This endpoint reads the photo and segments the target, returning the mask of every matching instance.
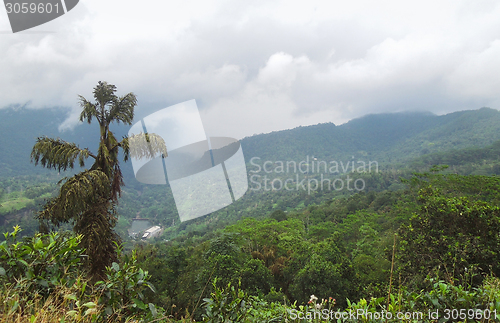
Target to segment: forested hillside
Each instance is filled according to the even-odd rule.
[[[338,126],[329,123],[248,137],[241,140],[247,164],[250,188],[243,197],[227,207],[206,216],[181,223],[168,185],[143,185],[133,178],[130,164],[121,164],[126,181],[117,208],[117,231],[125,242],[120,252],[120,260],[107,269],[105,278],[98,282],[88,280],[81,264],[87,255],[80,247],[81,237],[64,231],[72,227],[64,224],[57,233],[37,233],[38,223],[33,216],[47,200],[57,194],[60,187],[57,182],[70,173],[41,171],[30,164],[30,152],[37,135],[58,136],[86,147],[99,140],[97,128],[82,124],[73,131],[57,133],[58,118],[38,129],[36,123],[58,115],[53,111],[0,110],[11,122],[2,131],[2,171],[0,175],[0,223],[4,236],[0,249],[0,281],[5,287],[0,295],[0,316],[4,322],[17,315],[22,322],[54,321],[91,322],[138,320],[168,322],[192,320],[214,322],[281,322],[297,319],[307,322],[338,322],[336,315],[361,311],[358,321],[401,321],[399,314],[411,313],[416,321],[432,322],[453,320],[492,321],[500,308],[500,236],[500,130],[500,112],[485,108],[441,116],[419,113],[370,115]],[[162,235],[147,242],[127,237],[127,231],[134,217],[144,218],[165,228]],[[348,176],[363,183],[363,188],[320,189],[318,184],[327,177],[347,184]],[[287,161],[304,162],[308,171],[280,171]],[[371,171],[359,171],[360,161],[378,163]],[[120,125],[114,132],[117,138],[129,130]],[[314,171],[314,165],[323,162],[327,164],[325,171]],[[19,141],[5,139],[5,135],[18,133]],[[292,189],[277,188],[289,178]],[[337,161],[338,172],[330,171]]]
[[[4,305],[0,315],[19,313],[20,305],[28,315],[49,321],[64,318],[70,321],[104,321],[108,319],[142,318],[146,321],[172,322],[189,320],[217,322],[283,322],[299,318],[304,322],[324,322],[351,321],[354,314],[357,321],[379,322],[382,314],[385,321],[395,322],[407,318],[428,322],[458,320],[460,315],[468,321],[493,321],[500,308],[500,258],[500,207],[500,179],[496,176],[442,174],[436,169],[430,173],[413,175],[405,184],[407,189],[363,192],[344,198],[335,198],[294,211],[277,210],[242,219],[223,228],[190,233],[166,242],[136,245],[134,251],[108,269],[106,280],[85,289],[86,281],[76,263],[83,250],[78,249],[78,239],[70,235],[28,238],[24,243],[16,242],[17,231],[6,235],[0,258],[0,276],[8,288],[0,295]],[[38,305],[31,301],[33,293],[37,293]],[[14,279],[18,282],[12,290]]]
[[[241,140],[246,161],[249,162],[252,157],[259,157],[263,160],[301,160],[308,156],[315,156],[324,160],[349,160],[353,157],[375,159],[381,164],[404,162],[424,154],[471,147],[481,148],[500,139],[500,112],[487,108],[477,110],[463,111],[440,116],[427,113],[402,113],[369,115],[338,126],[328,123],[257,135]],[[69,142],[75,142],[81,147],[94,149],[100,133],[95,125],[81,124],[70,130],[59,132],[58,127],[66,117],[64,110],[52,109],[34,110],[20,109],[0,109],[0,148],[2,152],[0,159],[0,178],[41,173],[42,169],[35,168],[30,162],[30,151],[38,136],[59,137]],[[127,134],[129,127],[119,124],[114,126],[114,132],[118,138]],[[131,164],[125,164],[124,169],[128,185],[133,184]]]
[[[312,191],[299,187],[293,191],[281,190],[266,190],[263,185],[264,175],[269,177],[268,185],[275,178],[283,180],[295,177],[299,171],[281,174],[276,172],[275,165],[271,174],[266,174],[262,169],[254,181],[251,176],[257,169],[255,164],[262,166],[264,162],[291,161],[298,163],[315,158],[326,163],[334,161],[344,166],[355,161],[376,162],[377,167],[364,174],[357,174],[355,178],[363,178],[367,190],[400,189],[399,176],[409,176],[412,170],[424,170],[435,164],[449,164],[453,171],[465,174],[495,174],[499,172],[496,161],[498,145],[490,146],[495,140],[500,139],[500,112],[485,108],[479,110],[458,112],[438,117],[428,113],[407,113],[370,115],[339,126],[329,123],[248,137],[241,140],[249,174],[250,188],[245,197],[208,217],[218,220],[196,219],[186,223],[180,223],[169,186],[144,185],[134,179],[131,163],[123,163],[122,168],[125,184],[118,211],[120,215],[117,228],[122,238],[127,238],[127,230],[133,217],[150,218],[153,223],[167,227],[163,239],[170,239],[184,232],[209,230],[215,226],[222,227],[244,216],[260,217],[277,209],[294,210],[338,196],[348,196],[354,192],[344,189],[339,191],[318,189]],[[31,148],[38,136],[55,136],[94,150],[100,134],[95,125],[81,124],[74,129],[59,133],[57,127],[66,116],[59,110],[8,110],[1,110],[0,165],[7,165],[0,168],[0,224],[4,231],[16,224],[22,224],[26,234],[35,232],[38,223],[31,220],[33,211],[57,189],[56,182],[71,173],[53,173],[30,163]],[[123,125],[116,125],[113,129],[117,138],[127,134],[128,128]],[[353,170],[347,166],[344,173],[339,165],[340,174],[330,174],[332,179],[344,176]],[[312,180],[321,180],[321,173],[305,174]],[[262,185],[258,191],[255,181]]]
[[[353,156],[357,159],[363,158],[377,161],[381,164],[403,163],[422,155],[437,152],[464,148],[473,146],[477,148],[491,144],[495,141],[500,139],[499,129],[500,113],[496,110],[485,108],[477,110],[457,112],[442,116],[438,116],[427,113],[406,113],[370,115],[357,119],[352,120],[345,124],[336,127],[333,123],[320,124],[315,126],[303,127],[245,138],[242,142],[247,160],[255,155],[265,160],[302,160],[306,155],[315,156],[324,160],[349,160]]]

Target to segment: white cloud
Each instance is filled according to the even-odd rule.
[[[455,95],[463,97],[472,97],[497,99],[500,92],[500,79],[498,72],[500,69],[500,39],[494,39],[487,48],[480,52],[468,55],[459,63],[454,71],[448,76],[448,80],[450,89]]]
[[[194,98],[214,131],[237,137],[322,122],[340,123],[367,113],[413,110],[429,110],[439,113],[489,106],[500,108],[500,79],[495,73],[500,67],[500,5],[495,1],[422,1],[418,2],[386,1],[254,1],[245,3],[213,0],[208,1],[162,2],[149,0],[140,2],[83,0],[66,15],[32,30],[56,33],[0,33],[0,107],[29,102],[31,107],[65,106],[73,109],[72,119],[64,123],[61,128],[72,126],[78,114],[77,93],[91,99],[92,89],[100,79],[117,84],[119,95],[132,91],[138,95],[139,103],[137,114],[142,117],[158,109]],[[0,32],[9,28],[6,14],[0,10]]]

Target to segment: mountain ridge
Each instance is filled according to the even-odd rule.
[[[241,141],[247,164],[252,157],[259,157],[263,160],[301,160],[307,156],[314,156],[324,160],[336,160],[358,158],[377,160],[382,164],[403,163],[422,155],[445,150],[487,146],[500,139],[500,111],[488,108],[483,108],[476,110],[465,110],[439,116],[428,112],[410,112],[371,114],[351,120],[345,124],[337,125],[330,122],[244,137]],[[58,137],[95,151],[99,133],[96,125],[78,126],[60,133],[57,126],[64,121],[63,109],[30,110],[25,108],[10,109],[0,109],[0,177],[4,177],[31,174],[39,174],[47,171],[30,163],[30,153],[37,137],[41,136]],[[127,134],[129,127],[121,124],[114,126],[113,131],[118,138]],[[123,169],[128,177],[133,176],[131,163],[123,163]]]

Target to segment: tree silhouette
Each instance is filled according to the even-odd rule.
[[[89,273],[94,280],[102,278],[105,268],[117,260],[116,248],[121,239],[113,230],[117,220],[116,207],[123,183],[123,177],[120,169],[118,157],[121,148],[126,162],[131,152],[130,143],[149,142],[148,149],[142,149],[140,144],[131,151],[139,157],[153,157],[157,152],[166,155],[166,147],[162,138],[153,134],[140,134],[130,138],[125,137],[119,142],[110,130],[110,125],[114,122],[131,125],[137,100],[133,92],[121,97],[115,96],[116,86],[100,81],[93,92],[95,102],[93,103],[79,95],[79,101],[81,108],[80,121],[86,121],[90,124],[94,118],[99,122],[100,140],[97,154],[91,153],[88,148],[79,148],[76,144],[46,137],[39,137],[32,150],[31,159],[36,165],[40,163],[43,167],[57,169],[58,171],[72,169],[77,161],[80,167],[84,167],[89,156],[95,161],[91,167],[69,178],[62,179],[58,184],[62,184],[59,194],[47,203],[37,216],[41,224],[41,230],[48,230],[49,223],[58,226],[63,223],[72,222],[75,233],[82,235],[81,246],[86,249],[88,257],[86,262]]]

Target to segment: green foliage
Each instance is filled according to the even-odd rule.
[[[392,313],[418,311],[425,313],[450,307],[473,311],[497,308],[499,303],[498,281],[486,275],[490,272],[497,276],[498,264],[495,254],[498,216],[497,206],[491,206],[498,198],[498,179],[493,177],[421,174],[410,181],[411,187],[405,192],[369,192],[332,200],[319,205],[312,205],[299,212],[288,211],[284,220],[246,218],[220,231],[203,235],[191,234],[172,241],[143,246],[127,261],[108,265],[106,279],[97,285],[94,292],[71,302],[75,312],[71,312],[74,319],[93,316],[102,320],[159,319],[165,313],[160,307],[172,308],[171,314],[177,319],[188,316],[200,320],[205,313],[205,320],[222,321],[226,318],[248,321],[282,321],[296,311],[308,313],[331,306],[326,303],[304,305],[312,294],[327,300],[336,298],[335,310],[365,310],[371,313],[384,310]],[[387,300],[393,234],[401,222],[405,224],[399,232],[391,294]],[[140,282],[140,277],[160,288],[155,294],[145,283]],[[405,259],[424,268],[405,267]],[[202,298],[206,298],[203,309],[197,306]],[[429,256],[413,257],[427,252]],[[207,280],[217,282],[207,286]],[[363,321],[373,321],[367,315]],[[427,274],[435,279],[424,279]],[[362,204],[361,209],[351,205]]]
[[[70,322],[90,321],[95,322],[125,321],[133,318],[138,320],[149,321],[162,316],[163,310],[151,304],[145,304],[144,292],[146,288],[154,292],[154,287],[149,281],[151,275],[136,266],[137,262],[135,252],[129,257],[125,257],[121,264],[114,262],[107,268],[106,279],[93,285],[84,278],[80,260],[84,255],[80,245],[81,236],[73,236],[68,233],[37,234],[32,237],[26,237],[19,242],[18,235],[22,229],[15,227],[13,232],[4,233],[5,241],[0,243],[0,283],[2,287],[0,295],[0,319],[2,314],[38,317],[37,308],[52,308],[54,315]]]
[[[431,183],[419,182],[418,200],[420,204],[418,210],[411,219],[409,224],[401,226],[398,258],[404,277],[411,277],[416,282],[422,282],[424,277],[428,274],[432,276],[436,275],[445,280],[463,283],[471,273],[478,274],[473,283],[479,283],[483,276],[492,272],[498,275],[500,270],[497,265],[500,261],[500,211],[499,207],[482,201],[483,198],[490,199],[498,195],[499,182],[497,178],[469,177],[468,181],[456,176],[445,177],[431,178]],[[481,180],[481,186],[470,186],[476,180]]]
[[[49,183],[45,183],[41,184],[32,184],[31,186],[27,187],[23,195],[30,199],[35,199],[40,198],[44,196],[50,197],[51,193],[55,192],[57,188],[56,185]]]
[[[160,295],[169,295],[164,300],[176,305],[176,315],[195,307],[198,298],[206,297],[218,289],[225,289],[227,285],[238,286],[247,294],[269,302],[268,306],[283,299],[288,303],[304,304],[312,294],[324,299],[335,298],[337,309],[360,308],[383,310],[435,310],[430,299],[437,294],[433,290],[433,282],[425,279],[427,274],[445,281],[448,286],[464,286],[461,290],[476,293],[486,274],[498,272],[496,247],[498,212],[494,205],[499,197],[498,178],[480,176],[438,175],[435,168],[432,173],[418,174],[404,185],[410,185],[405,191],[391,191],[360,193],[344,198],[337,198],[318,205],[309,205],[305,210],[285,212],[286,220],[245,218],[219,231],[203,235],[191,234],[160,245],[164,259],[158,251],[150,254],[157,269],[150,271],[154,280],[167,287],[163,275],[176,282],[169,291],[159,291]],[[396,261],[392,279],[392,294],[387,302],[391,269],[393,238],[401,225],[415,229],[407,234],[401,229],[397,238]],[[146,266],[151,262],[147,256],[155,247],[147,247],[138,254],[144,253]],[[213,277],[217,278],[217,286],[204,286]],[[413,262],[405,270],[404,259]],[[413,267],[418,261],[428,268]],[[443,267],[456,268],[456,272],[446,271]],[[347,301],[353,299],[366,299],[356,303]],[[441,270],[435,270],[435,264],[441,265]],[[427,251],[429,256],[419,257]],[[200,317],[197,311],[193,317]],[[450,295],[445,297],[460,299]],[[414,249],[403,249],[410,246]]]
[[[144,294],[145,288],[155,292],[153,285],[149,282],[150,276],[147,271],[137,267],[137,261],[136,254],[134,251],[130,257],[126,257],[122,264],[114,262],[110,266],[106,268],[106,280],[97,282],[95,285],[97,292],[102,295],[99,300],[99,304],[103,305],[106,319],[116,321],[123,321],[139,314],[146,320],[155,319],[158,315],[158,311],[155,305],[151,303],[146,304]]]
[[[229,284],[223,288],[218,287],[217,280],[214,280],[213,285],[214,290],[211,294],[211,298],[205,298],[203,305],[205,312],[202,316],[203,322],[218,323],[241,322],[275,322],[282,321],[286,315],[286,307],[278,303],[268,303],[255,296],[250,295],[241,289],[241,285],[236,286]]]
[[[229,284],[225,289],[215,286],[210,298],[205,299],[204,305],[205,309],[204,321],[211,322],[281,322],[289,320],[303,322],[340,322],[344,321],[363,322],[442,322],[454,320],[480,322],[496,321],[495,315],[500,309],[500,279],[493,277],[488,277],[480,287],[467,289],[461,286],[457,286],[441,281],[430,280],[432,288],[428,291],[417,292],[402,288],[392,293],[388,297],[368,298],[362,298],[355,302],[346,299],[346,308],[339,308],[335,298],[320,299],[312,294],[307,304],[302,305],[274,302],[268,303],[256,297],[250,296],[240,289]]]
[[[92,157],[94,162],[90,170],[85,170],[69,178],[65,178],[61,181],[62,185],[59,195],[49,201],[38,216],[44,225],[43,229],[47,230],[49,222],[57,226],[63,223],[74,222],[74,232],[82,235],[82,246],[87,249],[89,257],[87,264],[94,281],[103,276],[106,266],[117,260],[115,242],[120,240],[119,236],[113,231],[116,221],[115,209],[123,182],[123,177],[118,160],[119,147],[123,149],[125,161],[129,156],[129,143],[127,138],[119,142],[109,128],[112,122],[132,124],[134,113],[134,108],[137,103],[136,96],[132,92],[122,97],[115,96],[116,86],[100,81],[94,90],[95,104],[79,96],[82,111],[80,117],[80,122],[85,120],[90,124],[94,117],[99,124],[100,136],[98,152],[94,155],[87,148],[81,149],[75,144],[56,139],[44,137],[39,137],[32,150],[31,157],[36,166],[39,162],[43,167],[56,169],[60,171],[74,167],[74,162],[78,158],[79,166],[83,167],[87,158]]]
[[[250,311],[252,307],[252,302],[253,298],[239,288],[236,288],[229,283],[227,286],[227,290],[221,289],[217,287],[217,280],[215,279],[213,283],[214,291],[211,295],[211,298],[205,298],[203,306],[205,307],[206,312],[203,316],[203,321],[212,323],[225,322],[246,322]]]
[[[37,165],[40,163],[43,167],[55,169],[59,171],[66,171],[68,168],[73,169],[75,160],[78,159],[79,165],[80,167],[84,167],[86,159],[90,156],[96,157],[87,149],[81,149],[75,144],[66,142],[58,138],[54,139],[45,137],[39,137],[32,151],[31,156],[32,161]]]
[[[240,273],[241,281],[241,287],[253,295],[268,294],[271,290],[272,286],[274,285],[273,276],[271,272],[264,264],[260,259],[250,259],[243,265]]]
[[[0,278],[4,283],[21,289],[24,296],[29,298],[31,293],[35,293],[47,295],[56,289],[59,285],[70,285],[74,283],[72,277],[80,272],[80,257],[82,252],[79,243],[82,236],[71,237],[66,234],[54,233],[47,235],[37,234],[31,238],[26,237],[23,241],[17,241],[17,235],[22,230],[18,227],[15,227],[13,232],[4,233],[5,241],[0,243]]]
[[[406,319],[411,322],[442,322],[455,320],[479,322],[497,321],[500,308],[500,280],[495,277],[488,277],[482,286],[475,288],[466,288],[461,285],[456,286],[439,280],[430,279],[431,287],[429,291],[416,292],[403,288],[389,296],[389,301],[385,298],[371,298],[369,302],[365,299],[360,299],[357,303],[348,301],[348,306],[344,311],[363,312],[360,322],[378,322],[382,321],[399,322],[407,315],[412,319]],[[380,320],[374,319],[374,313],[385,313],[389,319]],[[495,317],[495,310],[498,316]],[[433,317],[429,317],[432,312]]]
[[[271,213],[270,217],[278,221],[278,222],[281,221],[286,220],[287,217],[285,212],[281,210],[277,210],[272,213]]]
[[[24,209],[29,208],[34,206],[34,201],[28,198],[21,196],[13,196],[11,193],[10,196],[8,200],[4,202],[0,205],[0,214],[6,214]]]
[[[116,88],[101,82],[94,91],[95,104],[82,98],[82,120],[89,122],[97,120],[100,135],[104,135],[96,154],[59,139],[40,138],[33,162],[61,170],[76,167],[91,157],[96,161],[91,168],[63,179],[60,194],[50,201],[42,212],[52,224],[72,223],[76,232],[86,232],[79,246],[100,263],[87,262],[93,268],[108,263],[98,287],[103,294],[94,299],[70,300],[75,320],[84,318],[86,313],[106,319],[152,319],[153,313],[149,303],[172,308],[171,314],[178,319],[195,308],[194,319],[202,318],[198,300],[218,292],[211,307],[220,313],[226,311],[221,304],[229,302],[228,313],[238,311],[244,298],[253,305],[245,311],[245,320],[253,320],[264,312],[270,320],[277,317],[265,307],[284,309],[280,301],[302,304],[312,295],[337,298],[339,309],[401,310],[440,309],[449,306],[473,308],[495,308],[497,303],[495,282],[487,274],[499,275],[498,207],[500,200],[499,179],[495,177],[454,175],[449,172],[492,174],[496,172],[498,145],[421,157],[415,167],[423,167],[437,160],[450,160],[453,167],[440,171],[446,174],[418,174],[406,183],[396,182],[400,176],[408,178],[411,170],[387,168],[380,174],[359,174],[366,182],[366,192],[316,192],[286,191],[248,192],[244,198],[208,216],[179,224],[169,189],[150,187],[134,183],[121,191],[123,175],[118,165],[118,151],[127,159],[129,154],[148,155],[143,142],[159,142],[153,133],[121,140],[105,124],[113,120],[127,124],[132,119],[135,102],[131,96],[113,98]],[[374,160],[408,160],[418,155],[449,147],[465,147],[471,143],[488,144],[499,137],[493,125],[499,113],[485,109],[472,113],[466,112],[437,118],[434,125],[426,124],[428,116],[421,116],[413,123],[400,116],[369,116],[339,127],[329,124],[243,139],[245,154],[271,160],[301,159],[321,151],[321,160],[365,157]],[[138,216],[169,226],[156,244],[142,247],[132,265],[120,264],[118,258],[97,256],[116,253],[116,245],[108,243],[118,239],[113,230],[118,212],[123,215],[121,231],[125,232],[129,219]],[[29,206],[51,192],[48,185],[30,186],[17,178],[0,183],[4,205]],[[392,294],[387,298],[391,264],[392,238],[398,232],[395,269],[392,278]],[[138,279],[141,275],[139,267],[143,268],[144,279],[154,283],[159,289],[157,295]],[[6,224],[14,220],[19,213],[5,212],[0,215],[0,222]],[[273,137],[277,145],[255,145],[259,141]],[[50,295],[55,288],[47,289],[42,285],[39,294]],[[309,304],[298,308],[307,312],[317,308]],[[402,135],[380,140],[395,131]],[[487,129],[478,135],[475,129],[478,125]],[[120,206],[116,204],[119,193],[123,193]],[[468,124],[469,118],[476,119],[477,125]],[[218,283],[206,286],[214,277]],[[347,300],[361,299],[357,304]],[[291,140],[297,145],[284,145]],[[428,274],[435,280],[424,279]]]
[[[104,203],[103,196],[107,193],[110,184],[109,179],[105,173],[100,170],[89,170],[75,175],[70,178],[64,178],[59,182],[63,184],[60,189],[60,193],[46,204],[44,208],[39,214],[38,219],[49,221],[55,225],[59,225],[75,219],[78,224],[84,221],[88,211],[95,206]]]
[[[294,276],[290,289],[293,299],[303,303],[313,294],[323,298],[331,297],[341,300],[353,296],[357,288],[354,277],[355,273],[352,266],[350,257],[344,253],[345,251],[338,241],[338,236],[334,237],[325,240],[309,246],[299,254],[292,257],[289,274]],[[297,263],[302,264],[302,269]]]
[[[5,240],[0,245],[0,282],[5,292],[1,295],[6,312],[10,315],[15,313],[27,315],[36,315],[37,304],[48,302],[57,307],[64,306],[76,308],[75,313],[81,316],[90,315],[92,311],[84,313],[90,307],[79,307],[86,296],[87,281],[81,277],[81,261],[82,251],[80,246],[81,236],[72,236],[68,234],[54,233],[45,235],[37,234],[32,237],[26,237],[18,242],[18,235],[21,230],[19,227],[15,227],[13,232],[4,233]],[[32,309],[26,313],[26,309]]]
[[[133,93],[129,93],[121,97],[115,96],[116,86],[109,84],[106,82],[98,82],[98,85],[95,87],[93,92],[96,102],[92,103],[83,97],[79,95],[80,106],[83,108],[80,116],[80,121],[86,121],[90,124],[92,122],[92,118],[96,118],[100,124],[109,124],[113,121],[126,123],[130,125],[133,119],[134,113],[134,109],[137,103],[137,99]]]
[[[125,156],[130,154],[136,158],[140,159],[145,157],[149,159],[155,158],[159,151],[164,158],[168,156],[166,147],[164,141],[162,137],[156,134],[152,133],[140,133],[124,139],[124,146]]]

